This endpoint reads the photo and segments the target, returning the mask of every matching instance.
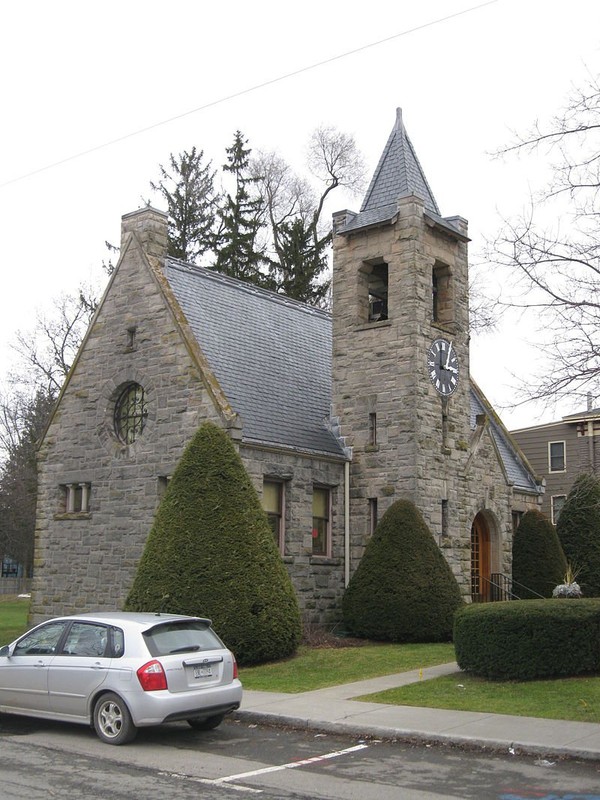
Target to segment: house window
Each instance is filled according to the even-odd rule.
[[[384,263],[380,263],[372,266],[371,270],[368,276],[369,322],[376,322],[388,319],[388,265]]]
[[[377,498],[370,498],[368,502],[369,504],[369,534],[371,537],[374,533],[377,526],[378,518],[378,502]]]
[[[322,487],[313,487],[313,512],[312,535],[312,555],[328,556],[330,543],[330,493],[329,489]]]
[[[449,536],[448,535],[449,530],[448,525],[448,499],[441,499],[441,533],[443,537]]]
[[[283,552],[284,542],[284,518],[283,514],[284,500],[284,484],[280,481],[265,480],[263,483],[263,490],[262,503],[270,526],[272,530],[274,539],[280,551]]]
[[[551,497],[551,520],[553,524],[557,524],[558,519],[566,500],[566,495],[555,495]]]
[[[447,324],[452,322],[454,317],[451,288],[451,276],[450,269],[447,265],[436,262],[432,270],[432,320],[440,324]]]
[[[90,510],[91,483],[80,482],[82,483],[71,483],[61,485],[62,505],[62,512],[69,514],[87,514]]]
[[[369,413],[368,444],[374,448],[377,444],[377,417],[376,413]]]
[[[143,387],[136,383],[130,383],[125,387],[118,400],[115,407],[115,428],[118,438],[125,444],[131,444],[139,437],[145,426],[147,418],[147,403]]]
[[[549,472],[564,472],[566,468],[565,459],[565,441],[558,441],[556,442],[550,442],[548,446],[549,460]]]

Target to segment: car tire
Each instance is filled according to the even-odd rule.
[[[200,731],[205,731],[212,730],[219,726],[224,719],[224,715],[216,715],[206,718],[189,718],[187,721],[190,726],[195,730]]]
[[[126,703],[117,695],[110,692],[101,696],[95,704],[93,714],[93,723],[96,734],[103,742],[114,745],[121,745],[131,741],[135,738],[137,731]]]

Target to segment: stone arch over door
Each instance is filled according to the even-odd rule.
[[[486,602],[497,599],[498,593],[497,582],[494,576],[498,573],[497,532],[497,527],[492,516],[481,510],[474,518],[471,528],[471,598],[473,602]]]

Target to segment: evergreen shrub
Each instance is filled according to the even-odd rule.
[[[235,654],[239,664],[249,664],[287,657],[295,651],[301,636],[300,613],[291,581],[279,553],[260,501],[240,458],[228,435],[214,424],[204,423],[185,450],[158,508],[125,608],[134,611],[164,611],[211,618],[218,634]]]
[[[396,642],[428,642],[445,641],[451,638],[454,613],[463,603],[456,579],[421,515],[412,502],[401,500],[393,504],[386,512],[379,523],[349,584],[343,598],[343,614],[345,627],[356,636]]]
[[[497,680],[529,680],[578,675],[600,671],[600,599],[544,599],[475,604],[463,608],[455,615],[454,630],[454,645],[459,668],[478,676]]]
[[[530,510],[524,514],[514,536],[512,549],[513,563],[512,569],[513,585],[513,593],[521,599],[530,599],[538,597],[550,598],[555,587],[563,582],[567,567],[567,563],[555,528],[551,521],[538,510]]]
[[[568,495],[557,522],[557,533],[567,560],[575,572],[584,597],[600,597],[600,478],[591,474],[582,474],[575,481]]]

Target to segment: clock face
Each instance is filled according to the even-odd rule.
[[[430,379],[433,385],[439,394],[446,397],[451,395],[455,390],[458,384],[459,372],[459,367],[458,358],[452,342],[445,339],[440,338],[433,341],[428,350],[427,357],[427,366]]]

